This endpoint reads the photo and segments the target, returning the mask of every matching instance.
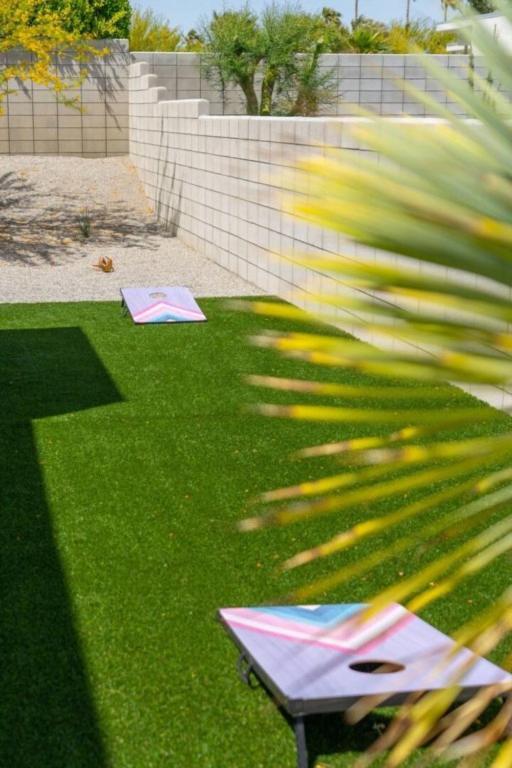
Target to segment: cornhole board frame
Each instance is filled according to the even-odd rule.
[[[453,674],[467,662],[474,662],[458,683],[461,689],[457,702],[465,701],[481,689],[492,685],[503,684],[503,690],[512,683],[512,676],[487,660],[462,647],[447,663],[447,653],[456,645],[453,640],[398,604],[391,604],[363,624],[357,617],[366,606],[362,604],[337,604],[314,606],[266,606],[247,608],[225,608],[218,611],[218,617],[240,650],[238,670],[243,681],[249,685],[252,672],[292,718],[296,739],[298,768],[309,768],[305,726],[305,716],[345,711],[363,696],[379,695],[387,707],[401,704],[413,693],[423,693],[448,687],[453,681]],[[367,674],[383,663],[394,670],[378,674]]]
[[[121,288],[121,307],[124,313],[129,313],[135,324],[168,324],[194,322],[203,322],[207,319],[188,288],[181,286],[156,286],[158,287]]]

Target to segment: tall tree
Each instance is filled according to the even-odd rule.
[[[486,13],[490,13],[496,10],[496,6],[492,0],[468,0],[469,5],[478,13],[484,14]]]
[[[264,10],[261,19],[262,42],[264,47],[263,80],[261,89],[260,114],[265,115],[271,114],[275,105],[276,90],[283,93],[297,88],[301,74],[309,73],[304,81],[311,85],[314,81],[312,75],[318,68],[318,57],[325,49],[325,15],[315,15],[306,13],[292,6],[280,6],[274,3]],[[295,104],[306,103],[302,98]]]
[[[326,50],[333,53],[340,53],[349,49],[349,43],[350,31],[343,22],[342,18],[342,14],[338,11],[330,7],[323,7],[321,12],[323,29],[322,34]]]
[[[205,69],[208,77],[219,82],[222,86],[233,83],[240,87],[245,97],[247,114],[256,116],[259,111],[259,104],[255,86],[255,78],[258,67],[264,56],[263,40],[257,17],[247,6],[238,11],[214,12],[211,21],[204,26],[202,33],[206,47],[204,61]]]
[[[443,6],[443,12],[444,20],[446,23],[448,15],[448,11],[450,8],[453,9],[457,8],[458,4],[458,0],[441,0],[442,8]]]
[[[152,9],[140,10],[136,9],[132,12],[129,35],[129,46],[131,51],[175,51],[178,47],[182,39],[181,32],[176,28],[171,26],[169,22],[163,17],[157,15]]]
[[[40,0],[38,7],[59,13],[64,20],[65,27],[68,31],[76,33],[82,36],[95,39],[104,38],[128,38],[130,24],[131,8],[129,0]]]
[[[266,7],[259,18],[246,7],[239,11],[228,11],[216,13],[204,29],[205,51],[204,59],[207,75],[221,84],[234,83],[240,87],[245,97],[247,114],[295,114],[301,105],[312,105],[320,100],[326,100],[329,90],[329,76],[324,77],[318,72],[320,54],[341,44],[344,29],[326,8],[327,13],[309,14],[296,7],[272,3]],[[256,72],[261,73],[262,80],[259,98],[256,87]]]
[[[201,52],[204,48],[204,40],[201,34],[196,30],[192,27],[183,37],[182,42],[180,46],[180,50],[191,52]]]
[[[411,18],[411,2],[415,2],[415,0],[406,0],[406,5],[405,22],[407,26],[410,24]]]

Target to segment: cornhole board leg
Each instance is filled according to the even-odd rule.
[[[293,724],[296,742],[297,754],[297,768],[309,768],[309,763],[306,738],[304,716],[301,715],[293,717]],[[242,681],[251,688],[251,677],[253,674],[257,677],[250,660],[243,651],[238,657],[237,666],[237,671]]]
[[[121,303],[121,312],[122,316],[124,316],[128,315],[128,308],[124,298],[122,298]]]
[[[238,658],[237,664],[237,668],[238,674],[243,683],[250,687],[251,687],[251,675],[253,671],[251,663],[244,653],[241,653]]]
[[[299,716],[294,718],[294,728],[296,740],[297,756],[297,768],[309,768],[309,763],[306,738],[304,716]]]

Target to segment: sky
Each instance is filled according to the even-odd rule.
[[[133,5],[142,8],[151,8],[168,19],[173,26],[178,26],[185,31],[193,27],[199,26],[200,20],[211,15],[212,10],[221,10],[224,6],[231,7],[239,7],[243,4],[243,0],[230,0],[226,2],[222,0],[133,0]],[[405,13],[406,0],[359,0],[360,13],[373,18],[388,21],[392,19],[404,17]],[[333,7],[342,13],[345,21],[349,21],[354,11],[354,0],[302,0],[301,4],[304,9],[311,11],[319,10],[325,5]],[[441,0],[412,0],[411,6],[413,17],[426,18],[442,21]],[[249,0],[249,5],[256,10],[267,4],[267,0]]]

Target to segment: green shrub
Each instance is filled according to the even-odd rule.
[[[489,0],[468,0],[469,4],[476,12],[481,14],[490,13],[496,10],[495,4]]]
[[[129,34],[129,44],[130,50],[137,51],[175,51],[178,47],[181,41],[181,32],[176,28],[172,27],[166,19],[158,15],[151,9],[142,10],[138,9],[134,9],[132,13]]]
[[[455,39],[455,35],[449,33],[437,31],[436,27],[426,21],[415,21],[411,22],[407,25],[397,21],[393,21],[388,27],[386,35],[386,47],[389,52],[399,54],[406,54],[418,48],[430,54],[438,54],[445,53],[447,44]]]
[[[259,17],[246,6],[239,10],[229,10],[214,14],[203,30],[205,45],[204,63],[207,76],[221,86],[237,84],[245,96],[247,114],[257,115],[288,114],[310,114],[329,99],[332,91],[330,77],[321,75],[318,67],[320,54],[331,50],[331,42],[339,44],[343,31],[337,14],[326,19],[331,9],[326,9],[320,14],[305,13],[299,6],[273,3],[265,8]],[[256,86],[257,71],[262,73],[262,82],[258,94]]]
[[[40,7],[53,11],[62,12],[67,19],[67,25],[68,31],[87,37],[95,39],[106,38],[127,38],[129,32],[131,9],[129,0],[41,0]]]

